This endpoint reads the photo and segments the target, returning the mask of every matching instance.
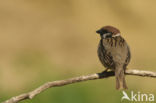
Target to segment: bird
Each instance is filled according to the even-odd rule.
[[[123,37],[122,38],[120,30],[115,27],[108,25],[109,26],[105,26],[96,31],[96,33],[100,34],[100,38],[101,38],[99,43],[97,53],[98,53],[98,57],[100,61],[102,64],[106,69],[105,71],[112,70],[110,71],[114,71],[116,80],[116,88],[117,90],[124,89],[128,89],[127,84],[126,86],[125,75],[125,71],[129,63],[131,58],[131,54],[130,49],[127,43]]]

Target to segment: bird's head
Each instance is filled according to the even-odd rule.
[[[112,26],[105,26],[100,29],[95,32],[99,34],[100,34],[100,35],[102,39],[109,38],[116,37],[120,36],[120,31],[116,28]]]

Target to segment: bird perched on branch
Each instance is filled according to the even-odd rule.
[[[116,82],[116,89],[127,89],[126,80],[125,82],[125,77],[124,73],[126,68],[130,61],[131,56],[130,54],[130,50],[128,45],[124,39],[121,35],[120,31],[116,28],[112,26],[105,26],[95,32],[99,34],[100,34],[101,39],[99,43],[98,50],[98,55],[99,59],[103,65],[106,69],[105,71],[107,71],[109,69],[115,72]]]

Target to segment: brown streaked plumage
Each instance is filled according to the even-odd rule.
[[[116,89],[118,89],[122,88],[127,89],[127,86],[125,80],[124,72],[130,60],[130,50],[128,45],[124,39],[120,36],[120,32],[117,28],[110,26],[104,26],[106,27],[102,27],[100,30],[96,31],[101,37],[101,39],[99,43],[98,50],[98,55],[99,59],[103,65],[105,68],[106,66],[106,70],[110,69],[114,71],[115,71],[116,83]]]

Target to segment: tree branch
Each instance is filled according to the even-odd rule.
[[[112,71],[106,72],[108,71],[105,71],[101,73],[97,73],[83,76],[75,77],[70,79],[62,80],[55,81],[51,82],[48,82],[44,84],[30,92],[19,95],[11,98],[3,102],[4,103],[16,103],[23,100],[27,99],[31,99],[35,97],[35,96],[49,88],[54,87],[62,86],[74,83],[85,81],[99,79],[105,78],[109,77],[114,76],[114,72]],[[156,78],[156,72],[147,71],[139,70],[126,70],[125,73],[127,75],[132,75],[146,77],[151,77]]]

